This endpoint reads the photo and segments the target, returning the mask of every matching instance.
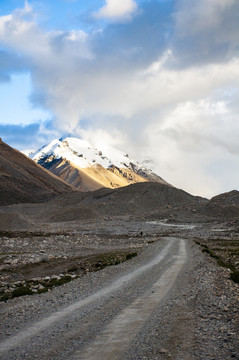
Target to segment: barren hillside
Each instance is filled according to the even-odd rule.
[[[61,180],[18,151],[9,146],[0,139],[0,205],[5,205],[17,203],[34,202],[43,201],[50,198],[52,195],[61,194],[68,192],[68,193],[74,190],[74,188]]]

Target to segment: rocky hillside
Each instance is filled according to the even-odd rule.
[[[123,216],[124,217],[152,219],[164,219],[164,218],[177,220],[182,218],[195,219],[199,209],[207,204],[208,200],[200,197],[193,196],[184,191],[165,184],[147,182],[134,184],[129,186],[116,189],[105,189],[103,188],[93,192],[87,193],[78,192],[74,194],[68,194],[58,197],[48,204],[49,206],[45,213],[46,219],[55,222],[59,222],[83,220],[94,218]]]
[[[43,201],[48,199],[52,196],[58,194],[68,193],[74,190],[73,187],[64,182],[60,179],[49,172],[20,152],[10,147],[0,139],[0,205],[6,205],[18,203],[35,202]]]
[[[146,182],[151,181],[166,184],[168,183],[151,171],[130,158],[128,155],[112,147],[107,147],[103,146],[102,149],[97,149],[84,140],[68,137],[63,139],[55,140],[30,156],[33,160],[81,191],[92,191],[103,187],[110,188],[117,188],[140,182]]]
[[[229,192],[218,195],[214,197],[208,202],[206,206],[203,210],[204,214],[219,217],[225,220],[229,220],[231,219],[238,220],[239,218],[239,191],[235,190]]]

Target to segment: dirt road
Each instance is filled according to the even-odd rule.
[[[225,350],[228,355],[221,353],[223,357],[214,357],[223,342],[214,342],[212,347],[203,350],[204,333],[200,331],[200,325],[198,321],[199,313],[197,306],[197,300],[198,292],[202,286],[195,275],[197,267],[202,260],[196,247],[186,240],[170,237],[151,245],[137,257],[125,263],[105,269],[97,273],[92,273],[81,279],[76,280],[48,293],[31,297],[24,297],[5,305],[9,320],[8,329],[3,336],[0,345],[0,356],[1,360],[34,359],[108,360],[125,359],[230,359],[235,349],[231,346]],[[18,316],[21,320],[17,321]]]

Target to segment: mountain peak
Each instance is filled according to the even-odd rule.
[[[131,158],[125,153],[111,146],[103,145],[100,150],[93,146],[86,141],[75,137],[67,137],[65,138],[55,139],[35,153],[30,155],[33,160],[64,180],[82,191],[95,190],[101,187],[115,188],[139,182],[151,181],[163,183],[167,183],[163,179]]]

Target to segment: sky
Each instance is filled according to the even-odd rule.
[[[114,146],[128,153],[137,160],[146,164],[170,183],[191,193],[209,198],[217,194],[239,188],[239,0],[233,0],[27,0],[0,0],[0,137],[10,145],[20,150],[36,149],[56,138],[64,136],[77,136],[99,147],[104,143]]]

